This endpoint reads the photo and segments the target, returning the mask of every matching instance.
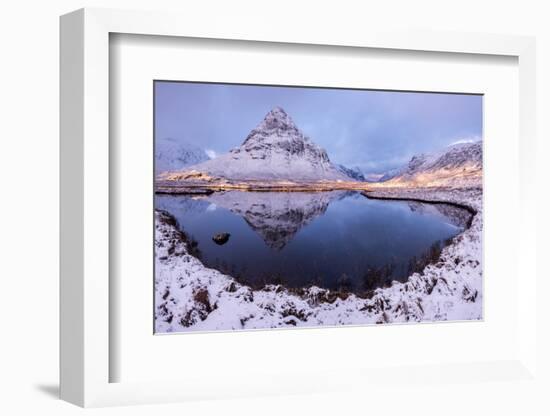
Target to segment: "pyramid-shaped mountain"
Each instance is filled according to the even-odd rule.
[[[302,180],[306,181],[335,180],[350,181],[350,177],[341,172],[330,160],[325,150],[313,142],[298,129],[288,114],[281,107],[276,107],[269,112],[256,128],[252,130],[240,146],[223,155],[216,158],[187,168],[186,170],[192,170],[218,177],[241,180]]]

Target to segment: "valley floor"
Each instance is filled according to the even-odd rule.
[[[209,194],[218,191],[238,190],[242,191],[265,192],[325,192],[339,190],[354,190],[361,191],[371,189],[370,183],[366,182],[350,181],[301,181],[297,182],[289,181],[267,181],[258,180],[238,181],[215,178],[207,180],[157,180],[155,184],[155,192],[166,194]]]
[[[483,287],[482,282],[482,193],[480,188],[461,189],[441,188],[379,188],[368,192],[366,196],[378,198],[410,199],[429,202],[447,202],[468,207],[474,214],[470,227],[454,238],[451,244],[443,249],[439,261],[425,267],[421,273],[413,273],[405,283],[394,282],[390,287],[376,289],[369,298],[311,287],[300,290],[290,290],[278,285],[269,285],[260,290],[254,290],[237,282],[231,277],[206,267],[191,254],[184,234],[178,230],[175,220],[165,212],[157,211],[155,217],[156,274],[155,279],[155,325],[157,333],[241,329],[250,329],[346,325],[453,320],[482,320]]]

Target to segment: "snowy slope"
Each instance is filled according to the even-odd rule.
[[[252,130],[242,144],[228,153],[211,160],[190,167],[189,169],[218,177],[242,180],[338,180],[349,181],[350,177],[342,173],[330,160],[325,150],[314,143],[299,130],[292,120],[282,108],[277,107],[270,111],[256,128]]]
[[[399,169],[395,169],[389,172],[380,179],[380,182],[386,182],[393,185],[404,184],[419,183],[423,185],[438,186],[460,185],[458,186],[470,185],[474,186],[481,185],[482,173],[482,141],[462,143],[451,145],[437,152],[429,154],[422,154],[413,156],[407,165]]]
[[[155,174],[168,171],[179,170],[188,166],[203,162],[210,159],[204,150],[187,142],[170,138],[163,138],[159,139],[156,139],[155,148]]]

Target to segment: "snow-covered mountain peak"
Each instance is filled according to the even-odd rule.
[[[267,113],[264,118],[256,128],[256,129],[261,130],[273,130],[280,129],[284,130],[291,129],[297,129],[295,124],[291,117],[287,114],[283,108],[277,106]]]
[[[325,150],[313,142],[300,131],[291,118],[281,107],[274,107],[264,118],[248,135],[241,145],[215,159],[193,166],[194,170],[216,176],[231,179],[250,180],[354,180],[339,170],[330,160]]]
[[[298,128],[290,116],[280,107],[274,107],[255,128],[251,131],[242,144],[240,148],[233,149],[234,154],[242,150],[253,152],[259,150],[265,150],[272,146],[278,147],[293,153],[302,153],[307,145],[320,153],[324,153],[322,157],[328,158],[325,151],[312,143]]]

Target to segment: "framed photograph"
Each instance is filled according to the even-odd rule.
[[[482,206],[483,192],[482,95],[211,83],[154,81],[155,146],[155,333],[223,330],[260,329],[483,319]]]
[[[378,388],[381,380],[401,379],[403,384],[462,380],[468,382],[533,379],[535,371],[536,325],[524,316],[536,316],[533,218],[527,214],[534,204],[529,176],[534,166],[534,39],[517,36],[438,33],[326,33],[323,28],[303,34],[300,28],[244,27],[244,34],[234,35],[228,23],[208,28],[189,16],[87,9],[61,17],[61,398],[81,406],[148,403],[211,398]]]

